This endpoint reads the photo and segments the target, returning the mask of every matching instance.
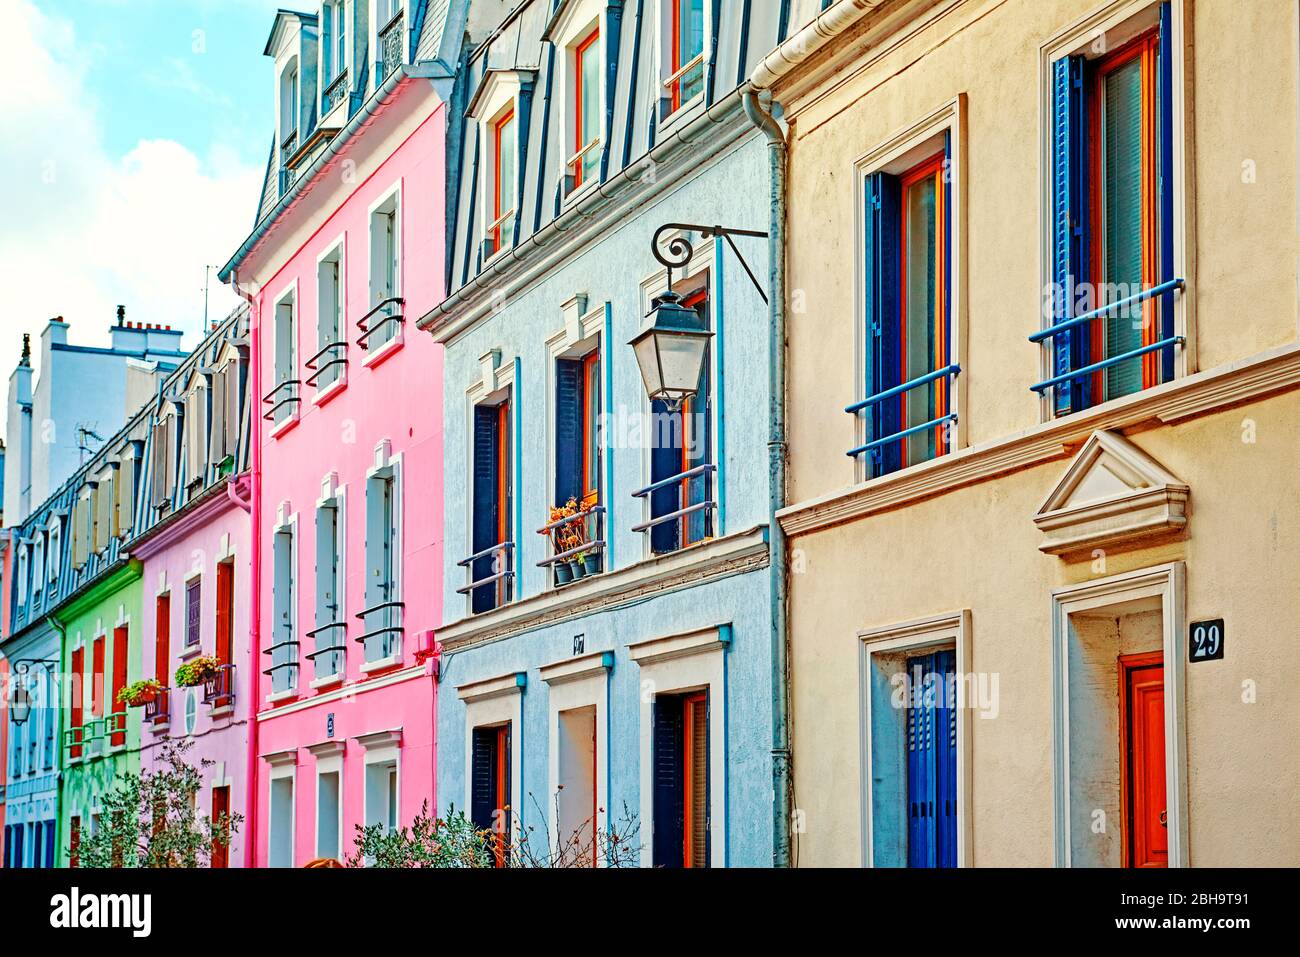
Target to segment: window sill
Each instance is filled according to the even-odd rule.
[[[211,708],[207,712],[209,719],[214,720],[233,715],[234,711],[233,703]]]
[[[386,361],[389,357],[403,348],[404,344],[404,335],[400,327],[394,338],[385,343],[377,349],[366,356],[362,363],[363,367],[369,369],[374,368]]]
[[[298,697],[298,692],[297,688],[291,688],[280,692],[271,693],[265,700],[268,705],[272,705]]]
[[[273,425],[269,433],[269,437],[273,439],[278,439],[285,434],[290,431],[298,424],[300,417],[298,410],[295,407],[295,411],[288,417],[282,421]]]
[[[311,400],[314,405],[318,407],[324,406],[342,392],[346,390],[348,383],[345,371],[337,380],[323,389],[317,391]]]
[[[156,736],[160,737],[169,734],[170,730],[170,720],[163,722],[148,722],[150,732]]]
[[[179,651],[177,656],[179,660],[184,661],[190,660],[200,655],[202,651],[201,644],[196,643],[192,645],[188,645],[184,647]]]
[[[398,654],[371,662],[365,662],[360,667],[361,674],[366,675],[381,671],[387,670],[401,666],[403,661],[402,654]]]
[[[320,690],[334,687],[343,683],[346,677],[342,671],[337,673],[314,679],[310,683],[309,687],[314,690]]]
[[[565,196],[562,203],[563,207],[567,208],[572,206],[588,195],[594,192],[598,187],[600,183],[598,177],[588,180]]]
[[[656,132],[657,138],[665,136],[676,128],[688,124],[704,111],[704,100],[703,91],[669,114],[661,119]]]

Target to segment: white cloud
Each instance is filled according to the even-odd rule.
[[[219,267],[250,231],[262,170],[240,162],[229,148],[201,158],[179,143],[163,139],[141,140],[124,156],[110,156],[104,148],[95,100],[113,96],[112,89],[88,90],[85,80],[89,49],[79,43],[71,24],[37,10],[29,0],[6,2],[6,51],[0,59],[0,86],[9,97],[0,119],[0,381],[4,385],[18,359],[22,332],[30,332],[35,343],[48,318],[60,314],[71,323],[70,340],[78,344],[105,345],[117,303],[126,304],[130,320],[169,324],[186,332],[185,346],[195,346],[202,323],[204,266]],[[218,283],[213,269],[208,314],[214,319],[225,315],[239,300]]]

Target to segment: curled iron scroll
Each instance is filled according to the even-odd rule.
[[[662,238],[664,234],[673,231],[685,232],[698,228],[678,223],[666,223],[655,232],[652,243],[652,251],[655,259],[669,269],[669,283],[671,287],[671,271],[675,269],[684,269],[689,263],[693,254],[693,246],[684,235],[677,235],[668,241],[666,253],[662,247]]]

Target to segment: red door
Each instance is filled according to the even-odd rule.
[[[1123,825],[1122,864],[1127,867],[1166,867],[1168,856],[1164,724],[1163,655],[1155,653],[1121,657],[1119,661],[1120,680]]]
[[[224,815],[229,815],[229,786],[213,787],[212,796],[211,822],[215,827]],[[223,869],[228,867],[228,845],[221,841],[214,840],[211,850],[210,866],[215,869]]]

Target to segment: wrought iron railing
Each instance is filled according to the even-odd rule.
[[[357,344],[368,351],[377,350],[394,338],[405,320],[403,312],[405,301],[403,297],[390,297],[380,302],[356,323],[362,333],[357,340]]]
[[[329,84],[325,89],[322,95],[321,118],[325,117],[348,96],[348,72],[345,68]]]
[[[335,621],[321,626],[306,633],[307,638],[315,640],[317,644],[316,650],[304,656],[313,663],[316,679],[318,680],[342,674],[346,659],[346,621]],[[330,643],[322,645],[322,640]],[[330,636],[323,639],[322,635]]]
[[[404,603],[399,601],[385,601],[363,610],[355,616],[361,622],[365,632],[353,639],[364,646],[366,662],[380,661],[399,655],[404,634]]]
[[[961,372],[960,366],[954,363],[882,391],[846,407],[845,412],[855,415],[874,407],[880,403],[926,385],[942,380],[946,383]],[[870,452],[876,460],[885,447],[892,443],[957,421],[957,413],[947,413],[932,420],[878,437],[850,450],[846,454],[853,459]]]
[[[170,722],[170,688],[165,687],[158,690],[153,697],[144,703],[144,720],[153,725],[162,725]]]
[[[271,658],[273,664],[268,668],[263,670],[263,674],[272,678],[272,693],[279,693],[296,688],[299,665],[297,652],[300,646],[300,641],[291,638],[284,641],[278,642],[265,649],[263,653]],[[288,677],[284,679],[286,683],[283,687],[279,686],[279,675],[280,671],[288,671]],[[292,654],[286,658],[282,658],[281,652],[285,649],[293,649]]]
[[[707,497],[703,500],[683,507],[668,513],[653,517],[647,521],[633,526],[632,531],[638,533],[646,532],[671,522],[678,522],[678,548],[685,544],[685,519],[702,512],[706,518],[717,509],[718,503],[711,497]],[[697,478],[703,478],[716,472],[718,466],[706,463],[670,477],[660,480],[632,493],[632,498],[643,499],[661,490],[675,487]]]
[[[577,577],[604,570],[601,562],[606,546],[603,531],[604,506],[594,505],[574,514],[550,523],[538,530],[538,534],[544,536],[550,545],[552,555],[536,563],[541,568],[555,567],[557,586],[569,583],[570,579],[563,574],[559,566],[576,562],[581,557],[592,558],[596,560],[583,562],[583,568]],[[556,552],[557,539],[561,534],[561,530],[574,523],[583,523],[583,543]]]
[[[276,385],[263,399],[263,403],[272,407],[263,414],[264,420],[278,424],[286,420],[301,401],[297,391],[301,385],[301,380],[293,379],[287,379]]]
[[[286,170],[289,166],[289,161],[296,153],[298,149],[298,132],[295,127],[282,141],[280,148],[280,167]]]
[[[234,678],[235,664],[226,663],[218,666],[215,672],[204,680],[204,689],[203,702],[214,707],[221,707],[233,704],[234,700]]]
[[[513,565],[514,542],[506,541],[486,548],[458,562],[458,567],[467,568],[470,581],[467,585],[456,590],[458,594],[474,596],[478,589],[492,587],[495,597],[493,608],[510,600],[511,585],[515,576]],[[475,581],[475,565],[480,565],[486,559],[491,559],[491,574]]]
[[[1159,296],[1170,296],[1185,289],[1185,281],[1181,278],[1176,278],[1098,308],[1079,316],[1062,321],[1029,336],[1029,342],[1039,344],[1056,336],[1080,328],[1097,319],[1108,317],[1119,310],[1129,308]],[[1041,394],[1048,389],[1070,384],[1075,380],[1157,351],[1185,345],[1185,336],[1171,335],[1149,344],[1057,375],[1030,386],[1031,391]]]
[[[380,57],[377,67],[376,83],[381,83],[389,77],[403,61],[404,19],[404,11],[399,10],[392,20],[381,28],[378,35],[378,44]]]
[[[327,388],[339,380],[348,364],[347,355],[348,343],[344,340],[329,342],[303,364],[312,374],[304,381],[307,386],[322,390]]]

